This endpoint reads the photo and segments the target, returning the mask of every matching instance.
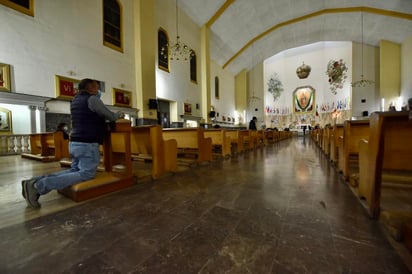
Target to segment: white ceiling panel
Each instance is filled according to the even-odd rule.
[[[412,14],[412,0],[292,0],[235,0],[215,22],[211,27],[211,36],[210,46],[212,59],[222,66],[253,38],[276,25],[323,9],[328,9],[363,6]],[[312,18],[276,29],[255,43],[254,50],[247,49],[226,67],[235,74],[241,70],[251,68],[251,63],[257,63],[283,50],[319,41],[361,41],[361,14],[357,12],[327,14]],[[380,40],[384,39],[400,43],[412,35],[412,20],[403,19],[375,14],[364,13],[364,39],[365,43],[377,46]],[[206,23],[226,1],[222,0],[179,0],[178,5],[200,26]]]

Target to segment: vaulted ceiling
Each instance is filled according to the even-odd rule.
[[[178,0],[178,6],[201,27],[206,24],[210,25],[211,34],[210,49],[211,58],[223,67],[236,74],[243,69],[249,69],[259,62],[284,50],[320,41],[362,41],[361,20],[363,13],[363,39],[365,44],[378,46],[380,40],[384,39],[399,43],[412,36],[412,0],[226,0]]]

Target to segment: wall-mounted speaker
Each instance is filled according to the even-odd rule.
[[[155,99],[149,99],[149,109],[157,109],[158,105],[157,100]]]
[[[216,116],[216,112],[214,111],[210,111],[209,114],[210,118],[214,118]]]

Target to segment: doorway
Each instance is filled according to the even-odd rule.
[[[160,125],[164,128],[170,128],[170,102],[168,101],[162,100],[158,100],[158,113],[157,111],[158,124]]]

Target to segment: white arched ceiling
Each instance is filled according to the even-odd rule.
[[[363,12],[364,18],[364,43],[378,47],[380,40],[388,40],[399,43],[412,35],[412,0],[406,0],[306,0],[235,0],[210,26],[211,30],[210,53],[213,60],[233,73],[237,73],[243,69],[250,69],[255,64],[286,49],[292,48],[320,41],[352,41],[361,42],[361,12],[358,10],[346,12],[338,12],[346,8],[366,7],[369,11]],[[225,0],[179,0],[179,6],[200,26],[206,24],[226,2]],[[241,51],[252,40],[274,26],[323,10],[327,10],[325,13],[279,27],[256,41],[253,45]],[[402,14],[407,16],[387,14],[388,11]],[[380,10],[377,12],[370,12],[371,8]]]

